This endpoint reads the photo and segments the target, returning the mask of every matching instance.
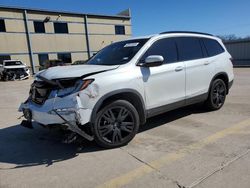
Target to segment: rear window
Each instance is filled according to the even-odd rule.
[[[222,47],[216,40],[205,38],[202,39],[205,46],[208,54],[209,56],[209,57],[217,55],[223,53],[225,51]]]
[[[194,37],[178,37],[180,38],[176,38],[177,46],[178,47],[179,59],[181,61],[185,61],[197,59],[203,58],[203,54],[199,39]]]

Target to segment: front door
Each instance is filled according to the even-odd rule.
[[[184,105],[185,93],[185,64],[182,62],[178,62],[177,50],[176,45],[174,40],[170,38],[166,38],[155,41],[142,57],[140,61],[144,61],[148,56],[153,55],[159,55],[163,56],[164,60],[163,65],[155,67],[141,67],[141,69],[144,85],[145,94],[146,102],[146,107],[149,111],[149,109],[160,108],[164,108],[164,106],[178,102],[183,101]]]

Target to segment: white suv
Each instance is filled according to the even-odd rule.
[[[23,112],[26,119],[21,124],[30,127],[32,120],[44,125],[56,125],[64,127],[89,140],[94,140],[100,145],[108,148],[119,147],[131,141],[137,132],[140,125],[144,124],[148,118],[164,112],[203,101],[208,110],[219,110],[223,105],[227,94],[233,82],[234,77],[231,57],[220,39],[208,34],[193,32],[166,32],[160,34],[117,42],[106,47],[89,60],[86,64],[82,65],[54,67],[36,74],[36,78],[31,87],[30,95],[26,102],[22,103],[19,110]]]

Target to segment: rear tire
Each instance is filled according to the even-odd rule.
[[[139,115],[137,111],[133,105],[127,101],[123,100],[118,100],[109,104],[104,107],[98,112],[92,129],[96,143],[101,146],[107,148],[114,148],[119,147],[125,145],[131,141],[135,136],[138,131],[140,122],[139,119]]]
[[[225,82],[221,79],[215,79],[212,83],[209,93],[209,95],[205,103],[205,107],[209,110],[213,111],[215,110],[219,110],[224,104],[226,98],[227,92],[227,90]]]

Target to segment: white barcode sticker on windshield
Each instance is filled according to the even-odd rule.
[[[128,43],[123,47],[135,47],[140,43],[136,42],[138,43]]]

